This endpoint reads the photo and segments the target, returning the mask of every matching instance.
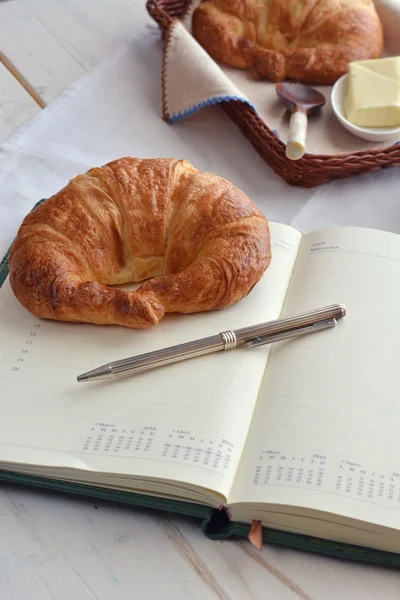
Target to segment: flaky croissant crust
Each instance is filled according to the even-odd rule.
[[[185,160],[161,159],[140,159],[127,157],[111,162],[100,168],[94,168],[70,181],[68,185],[29,214],[20,227],[9,257],[10,285],[17,299],[33,314],[45,319],[102,324],[116,324],[129,327],[144,328],[154,326],[167,312],[190,313],[221,309],[235,303],[248,294],[268,267],[271,259],[270,232],[268,222],[261,210],[241,191],[231,183],[213,174],[200,172]],[[142,285],[134,292],[112,287],[142,281]]]
[[[348,62],[381,57],[383,50],[383,29],[372,0],[202,0],[192,15],[192,31],[195,38],[215,60],[238,68],[250,70],[255,78],[267,78],[274,83],[287,78],[310,84],[333,84],[339,77],[348,72]]]

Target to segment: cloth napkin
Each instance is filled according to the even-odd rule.
[[[163,84],[163,100],[164,116],[168,122],[173,123],[190,116],[204,107],[232,100],[243,102],[252,106],[267,126],[286,143],[290,116],[283,105],[278,101],[274,84],[267,81],[254,81],[248,72],[234,68],[215,62],[194,38],[191,33],[191,16],[200,0],[194,0],[182,21],[176,21],[168,33],[164,47]],[[347,132],[337,120],[332,109],[330,100],[331,86],[314,86],[326,97],[326,104],[319,113],[309,119],[307,138],[307,152],[315,154],[337,154],[388,146],[387,142],[375,143],[362,140]],[[385,56],[400,55],[400,0],[376,0],[376,7],[384,28],[385,38]]]

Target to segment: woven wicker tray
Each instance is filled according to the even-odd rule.
[[[288,183],[295,186],[311,188],[333,180],[340,179],[392,167],[400,166],[400,143],[383,148],[359,151],[351,153],[331,155],[325,155],[305,154],[303,158],[298,161],[292,161],[286,158],[285,145],[257,114],[253,108],[241,102],[231,101],[221,103],[221,107],[249,140],[263,159],[270,165],[272,169]],[[187,0],[148,0],[146,5],[149,13],[159,26],[164,39],[174,21],[182,18],[187,7]]]

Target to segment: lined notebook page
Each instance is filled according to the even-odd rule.
[[[249,296],[230,308],[196,315],[169,315],[155,328],[144,331],[113,327],[53,322],[36,319],[15,300],[7,280],[0,291],[0,406],[0,460],[33,465],[45,465],[185,481],[227,495],[242,451],[267,359],[268,347],[215,353],[124,379],[77,384],[77,375],[107,362],[276,318],[280,313],[301,239],[300,233],[288,227],[271,224],[273,249],[271,266]]]
[[[273,347],[267,367],[243,459],[229,502],[267,502],[309,507],[400,528],[400,318],[400,236],[366,229],[338,228],[311,233],[303,238],[283,312],[289,314],[337,302],[346,304],[349,313],[335,328]]]

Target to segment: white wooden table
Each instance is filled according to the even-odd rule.
[[[266,545],[261,553],[245,541],[212,542],[200,534],[198,522],[164,514],[2,484],[0,490],[0,600],[103,600],[137,598],[157,599],[282,600],[340,600],[400,599],[400,572],[357,564]],[[132,26],[144,4],[136,0],[0,0],[0,141],[4,140],[59,95],[63,89],[98,63],[120,44],[131,40]]]

